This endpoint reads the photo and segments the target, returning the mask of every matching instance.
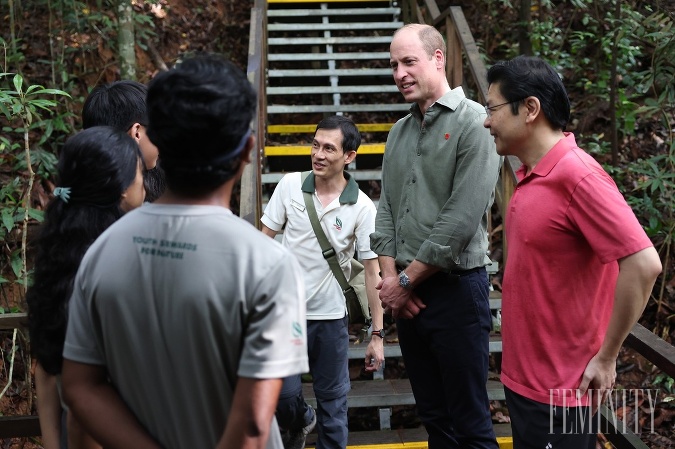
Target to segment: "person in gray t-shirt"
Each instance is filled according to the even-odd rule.
[[[168,190],[156,201],[131,212],[101,235],[84,257],[73,288],[64,352],[63,379],[65,401],[84,427],[106,448],[223,448],[262,447],[282,449],[282,443],[274,413],[283,378],[307,371],[305,294],[301,271],[293,254],[229,211],[232,190],[249,160],[255,140],[249,129],[257,98],[244,73],[230,63],[211,55],[186,59],[178,67],[158,75],[149,86],[147,102],[149,121],[148,134],[163,156]]]

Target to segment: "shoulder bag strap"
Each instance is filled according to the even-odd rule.
[[[334,250],[320,225],[311,193],[303,191],[303,195],[310,222],[321,247],[323,257],[328,263],[330,268],[344,293],[346,291],[353,288],[349,284],[339,264],[335,250]],[[303,172],[301,176],[302,184],[310,172]]]

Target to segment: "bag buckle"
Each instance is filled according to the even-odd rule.
[[[324,251],[322,251],[322,256],[323,254],[324,259],[328,259],[334,257],[335,257],[336,253],[333,247],[330,248]]]

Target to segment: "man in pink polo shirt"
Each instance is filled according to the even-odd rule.
[[[515,448],[594,448],[596,439],[593,415],[612,389],[616,375],[616,359],[623,341],[643,311],[661,267],[659,255],[611,178],[593,158],[577,146],[573,134],[564,131],[570,117],[570,103],[560,77],[550,65],[538,58],[521,56],[495,65],[488,70],[487,116],[484,125],[494,137],[498,155],[515,155],[524,163],[518,171],[518,182],[505,217],[506,234],[509,250],[504,276],[502,322],[503,346],[502,380],[511,417]]]

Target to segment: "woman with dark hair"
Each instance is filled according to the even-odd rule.
[[[45,220],[34,244],[36,251],[33,285],[27,291],[28,319],[32,355],[37,360],[36,375],[37,404],[44,447],[50,449],[61,448],[61,398],[54,393],[54,384],[60,387],[62,357],[67,321],[67,306],[72,290],[74,278],[84,254],[97,237],[126,212],[141,205],[145,197],[142,157],[136,142],[124,132],[116,131],[110,127],[98,126],[84,130],[68,139],[61,151],[58,166],[58,186],[54,191],[55,196],[46,208]],[[68,417],[68,448],[73,449],[80,447],[96,447],[92,439],[79,430],[79,426]]]

